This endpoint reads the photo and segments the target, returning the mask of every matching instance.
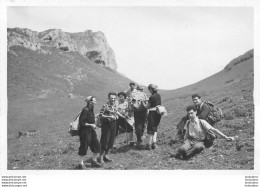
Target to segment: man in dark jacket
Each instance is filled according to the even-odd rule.
[[[201,100],[201,96],[197,94],[193,94],[192,97],[193,102],[197,109],[197,115],[199,119],[203,119],[207,121],[211,125],[215,125],[213,124],[212,124],[211,123],[207,118],[209,114],[210,110],[209,106]]]

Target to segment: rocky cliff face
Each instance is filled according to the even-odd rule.
[[[111,47],[109,46],[105,36],[102,32],[92,32],[90,29],[84,32],[76,33],[68,33],[63,31],[59,29],[52,29],[41,32],[38,32],[27,29],[17,28],[8,28],[8,51],[11,46],[19,45],[32,50],[41,52],[44,47],[54,47],[59,49],[63,51],[71,51],[78,52],[83,55],[87,57],[92,61],[98,64],[101,64],[112,69],[116,70],[117,66],[114,53]]]

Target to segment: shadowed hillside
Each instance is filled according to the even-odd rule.
[[[38,51],[34,51],[20,46],[12,46],[8,54],[8,131],[16,133],[19,130],[25,130],[29,128],[39,128],[38,125],[47,127],[42,117],[46,117],[46,120],[64,119],[63,114],[73,119],[80,109],[85,105],[84,100],[89,95],[95,95],[98,101],[97,109],[106,101],[108,92],[113,91],[119,92],[128,88],[130,80],[124,76],[109,68],[95,64],[76,52],[67,52],[54,48],[45,48],[43,53]],[[46,123],[49,124],[53,125],[53,122]],[[48,118],[49,115],[53,117]],[[66,120],[64,124],[68,123]]]

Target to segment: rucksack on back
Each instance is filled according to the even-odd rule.
[[[141,100],[138,100],[132,99],[132,103],[134,104],[132,104],[134,112],[136,112],[145,111],[146,109],[143,105],[143,104]]]
[[[209,121],[212,121],[210,122],[214,123],[218,122],[223,119],[223,113],[221,109],[217,107],[215,107],[215,105],[209,101],[205,101],[207,102],[203,102],[209,106],[210,111],[207,117]]]
[[[80,134],[78,134],[79,126],[79,119],[81,112],[77,115],[77,116],[74,121],[70,123],[69,128],[69,132],[71,135],[72,136],[76,136]]]
[[[142,93],[136,92],[132,94],[132,105],[134,112],[146,111],[146,109],[143,104],[142,101],[145,101],[147,98],[146,94],[141,92]]]

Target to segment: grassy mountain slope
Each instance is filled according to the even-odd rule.
[[[122,91],[128,88],[129,79],[110,69],[96,64],[79,54],[74,52],[66,52],[53,48],[46,48],[42,51],[33,51],[20,46],[13,46],[8,54],[8,132],[17,133],[18,130],[27,130],[29,127],[38,129],[40,126],[53,125],[53,121],[64,118],[63,114],[72,119],[85,104],[84,101],[88,95],[92,95],[96,96],[98,102],[97,109],[107,100],[108,91]],[[45,122],[42,117],[52,121]]]
[[[254,170],[254,104],[253,95],[254,85],[253,56],[240,61],[233,61],[222,71],[193,85],[170,91],[161,91],[163,105],[167,108],[169,115],[162,118],[158,131],[158,149],[150,151],[129,148],[124,141],[126,136],[122,134],[118,137],[117,152],[110,155],[115,162],[105,164],[102,169],[179,169],[192,169],[201,170],[205,169],[228,170]],[[106,94],[109,89],[120,90],[128,85],[128,79],[121,79],[122,83],[117,81],[120,75],[90,63],[80,71],[76,68],[82,68],[86,62],[80,61],[75,63],[81,57],[74,57],[66,62],[57,60],[49,64],[36,65],[28,60],[21,60],[21,56],[26,55],[28,51],[18,51],[23,49],[18,49],[15,53],[21,52],[18,57],[8,56],[8,169],[77,169],[78,157],[77,153],[79,145],[78,137],[71,137],[67,131],[68,125],[80,108],[84,106],[83,95],[93,94],[98,96],[98,105],[96,111],[106,99]],[[190,96],[195,92],[201,94],[203,100],[210,100],[223,110],[224,119],[216,124],[217,128],[227,135],[232,136],[239,136],[235,142],[227,142],[220,138],[216,140],[213,147],[205,150],[200,154],[188,161],[178,160],[169,157],[169,153],[182,144],[174,139],[177,132],[176,126],[180,119],[186,114],[185,108],[192,103]],[[38,133],[31,136],[18,138],[17,134],[20,129],[26,130],[35,129]],[[40,57],[47,58],[33,53],[28,58],[37,61]],[[85,163],[87,167],[91,169],[89,161],[92,154],[88,153]],[[59,52],[55,52],[53,58],[60,59]],[[43,94],[42,89],[52,90]],[[21,65],[13,68],[12,63]],[[100,129],[97,129],[98,137],[100,137]],[[19,67],[28,63],[26,68]],[[94,80],[94,76],[101,77]],[[67,67],[66,63],[72,63]],[[65,79],[60,78],[65,75]],[[66,53],[70,58],[72,56]]]
[[[246,58],[241,55],[240,57],[236,58],[229,63],[223,70],[194,84],[186,86],[185,87],[174,90],[168,91],[163,91],[164,99],[166,101],[176,96],[179,96],[190,95],[193,93],[204,92],[208,92],[213,90],[227,87],[240,82],[243,79],[249,77],[253,75],[254,67],[253,54],[253,50],[251,50],[246,53],[243,55],[247,57]]]

